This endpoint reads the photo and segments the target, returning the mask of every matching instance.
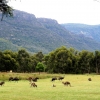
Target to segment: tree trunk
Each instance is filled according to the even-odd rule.
[[[96,74],[99,74],[99,70],[97,60],[96,61]]]
[[[100,73],[99,72],[98,67],[96,67],[96,74]]]

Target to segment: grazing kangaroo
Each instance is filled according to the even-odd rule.
[[[70,82],[66,81],[67,82],[62,82],[63,84],[68,86],[68,84],[71,88],[71,86]]]
[[[58,78],[54,77],[50,80],[53,81],[58,80],[56,79]]]
[[[9,81],[12,81],[13,79],[13,77],[11,77],[10,76]]]
[[[1,86],[5,84],[4,80],[3,82],[0,82],[0,84]]]
[[[31,85],[31,87],[37,87],[37,85],[36,84],[32,82]]]
[[[57,86],[53,84],[53,87],[55,87]]]
[[[58,80],[63,80],[65,78],[63,77],[59,77]]]
[[[92,81],[92,79],[90,78],[88,78],[88,81]]]
[[[10,81],[14,81],[18,82],[19,80],[19,78],[18,77],[12,78],[14,77],[10,77],[9,80]]]
[[[38,82],[36,81],[40,78],[37,77],[32,79],[33,82]]]
[[[32,81],[32,77],[30,77],[27,79],[31,82]]]

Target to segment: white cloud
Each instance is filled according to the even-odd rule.
[[[16,9],[25,11],[31,13],[33,13],[36,17],[40,17],[51,18],[56,20],[60,23],[77,23],[94,24],[100,24],[100,3],[95,1],[96,0],[21,0],[21,3],[20,0],[14,1],[12,0],[10,4]]]

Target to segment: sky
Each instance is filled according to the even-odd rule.
[[[44,18],[48,18],[52,19],[57,20],[57,21],[59,24],[68,23],[81,23],[85,24],[94,25],[100,24],[100,2],[99,2],[100,0],[21,0],[21,3],[20,0],[8,0],[10,1],[9,4],[11,6],[15,9],[27,12],[33,14],[38,18],[42,17]]]

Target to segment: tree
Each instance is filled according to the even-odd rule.
[[[4,70],[4,66],[3,59],[2,60],[3,56],[3,54],[0,50],[0,71],[3,71]]]
[[[13,11],[12,7],[10,7],[7,3],[9,2],[6,0],[0,0],[0,10],[2,13],[1,22],[3,19],[4,15],[6,15],[6,17],[9,16],[13,16]]]
[[[94,58],[96,69],[96,73],[99,74],[100,72],[100,51],[95,51],[95,55]]]
[[[71,70],[72,72],[70,73],[77,73],[75,74],[80,73],[79,70],[78,62],[79,60],[79,51],[77,51],[73,48],[71,48],[69,49],[72,54],[72,58],[71,56],[72,62],[72,66]]]
[[[56,68],[55,67],[55,55],[53,51],[51,52],[50,53],[47,58],[46,60],[46,64],[47,66],[48,72],[53,73]]]
[[[93,53],[85,50],[83,50],[83,51],[79,53],[80,58],[79,59],[79,63],[80,69],[82,73],[86,72],[90,73],[91,65],[90,67],[91,63],[90,63],[93,58]]]
[[[44,56],[42,52],[39,52],[35,55],[38,61],[38,62],[42,62]]]
[[[11,51],[7,50],[8,51],[5,51],[1,54],[3,54],[1,60],[1,65],[2,67],[0,69],[2,71],[10,71],[11,70],[16,71],[18,66],[18,64],[16,58],[17,57],[16,53],[15,53]]]
[[[36,55],[31,55],[33,56],[30,56],[31,61],[30,64],[31,72],[35,72],[37,64],[39,61],[37,59]]]
[[[72,66],[72,61],[70,57],[71,57],[71,56],[70,52],[66,49],[61,48],[63,49],[62,50],[60,49],[56,55],[56,59],[55,59],[57,63],[55,64],[57,64],[56,67],[58,70],[57,72],[60,73],[58,72],[65,73],[69,73],[70,72],[71,64]]]
[[[44,64],[40,62],[39,62],[36,67],[36,71],[39,71],[39,75],[41,71],[42,72],[43,72],[45,68]]]
[[[48,71],[54,73],[68,73],[72,72],[72,52],[70,52],[67,48],[62,46],[62,47],[59,48],[54,51],[51,52],[45,59],[46,59],[46,63]]]
[[[23,72],[27,72],[29,69],[28,70],[29,66],[28,68],[30,60],[29,57],[30,59],[30,55],[27,53],[29,52],[27,52],[23,49],[22,49],[18,51],[17,59],[19,63],[20,67],[19,65],[19,71]]]

